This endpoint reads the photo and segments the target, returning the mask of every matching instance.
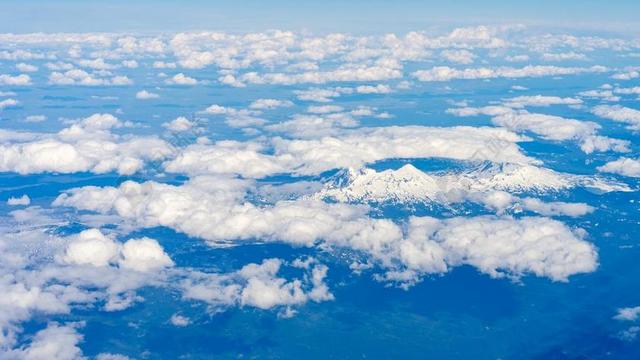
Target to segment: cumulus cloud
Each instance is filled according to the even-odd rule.
[[[7,204],[11,206],[17,206],[21,205],[23,206],[27,206],[29,205],[31,201],[28,195],[25,194],[18,198],[14,197],[10,197],[7,201]]]
[[[290,139],[274,138],[270,145],[273,153],[266,153],[267,147],[263,144],[252,142],[221,141],[213,145],[201,144],[192,145],[186,148],[174,159],[165,163],[165,169],[170,172],[178,172],[190,174],[233,173],[251,177],[259,177],[284,172],[290,172],[301,175],[317,174],[332,169],[353,167],[358,168],[368,163],[391,158],[443,158],[472,161],[487,160],[497,162],[531,163],[537,161],[524,155],[516,143],[527,139],[505,129],[484,127],[450,127],[446,128],[411,126],[401,127],[363,128],[342,131],[340,136],[315,139]]]
[[[315,264],[303,279],[288,280],[277,276],[284,262],[279,259],[268,259],[259,264],[250,264],[233,273],[221,275],[217,274],[193,274],[191,279],[186,280],[183,284],[185,298],[204,301],[216,307],[222,307],[235,305],[269,309],[276,307],[290,307],[303,304],[309,301],[319,302],[333,300],[333,296],[324,282],[327,272],[327,267],[321,264]]]
[[[146,91],[147,90],[143,90],[136,93],[136,99],[145,100],[151,99],[155,99],[160,97],[158,94]]]
[[[386,85],[382,84],[379,84],[374,86],[370,85],[361,85],[356,87],[355,90],[357,93],[364,94],[384,94],[391,93],[392,91],[390,87]]]
[[[17,64],[16,65],[16,69],[21,72],[34,72],[38,71],[38,67],[30,64],[23,63],[19,63]]]
[[[27,122],[35,123],[44,121],[48,118],[44,115],[30,115],[26,117],[25,120]]]
[[[299,100],[307,101],[322,102],[330,102],[334,100],[332,99],[338,97],[344,94],[349,94],[353,92],[352,88],[336,87],[338,88],[322,89],[316,88],[312,88],[305,90],[298,90],[294,91],[294,92]]]
[[[173,266],[173,262],[156,240],[148,238],[131,239],[121,244],[107,236],[97,229],[88,229],[72,237],[61,260],[67,263],[81,265],[90,265],[99,267],[117,263],[122,268],[145,272]]]
[[[140,184],[129,181],[117,188],[109,187],[102,188],[88,187],[71,190],[56,199],[55,204],[96,211],[106,214],[114,213],[143,227],[164,226],[219,244],[228,241],[277,241],[295,245],[347,248],[367,254],[392,274],[399,270],[415,273],[411,278],[426,273],[439,273],[463,264],[471,265],[492,276],[519,276],[529,273],[563,281],[573,274],[593,271],[597,265],[597,255],[594,247],[582,239],[585,234],[580,230],[573,231],[561,223],[547,218],[530,218],[516,219],[505,217],[454,218],[443,220],[428,217],[412,218],[405,233],[400,226],[388,220],[369,218],[368,207],[309,200],[280,201],[272,205],[261,207],[243,201],[243,191],[237,188],[244,186],[236,180],[228,180],[225,185],[210,179],[195,179],[180,187],[150,182]],[[227,188],[236,189],[235,194],[225,189]]]
[[[16,100],[11,98],[8,99],[0,100],[0,111],[6,108],[18,106],[19,104],[20,103]]]
[[[630,158],[622,157],[614,161],[608,162],[604,165],[597,168],[600,172],[608,172],[630,177],[640,177],[640,160]]]
[[[504,100],[504,105],[509,107],[516,108],[522,108],[531,106],[535,106],[544,107],[552,105],[580,105],[584,102],[581,100],[576,98],[566,97],[565,98],[554,96],[550,96],[536,95],[534,96],[520,96]]]
[[[30,76],[25,74],[14,76],[4,74],[0,74],[0,85],[15,86],[25,86],[30,85],[32,84]]]
[[[414,217],[410,219],[407,239],[401,246],[400,255],[410,270],[417,270],[429,272],[443,272],[450,266],[468,264],[493,277],[518,276],[527,273],[532,273],[538,276],[545,276],[557,281],[566,281],[571,274],[595,271],[597,264],[597,254],[594,246],[582,240],[581,232],[573,232],[560,222],[543,218],[524,218],[517,220],[509,218],[480,217],[476,218],[455,218],[440,220],[428,217]]]
[[[635,306],[637,307],[632,307],[622,308],[618,309],[617,313],[614,317],[614,319],[622,321],[633,321],[637,320],[640,316],[640,306]]]
[[[617,105],[609,106],[611,105],[600,105],[593,108],[592,111],[593,114],[600,117],[618,122],[625,123],[629,125],[628,129],[635,130],[640,130],[640,110],[635,109],[621,106]]]
[[[63,261],[69,263],[82,265],[103,266],[107,266],[116,260],[120,250],[118,243],[103,234],[97,229],[90,229],[84,231],[73,237],[66,250]]]
[[[470,51],[463,49],[459,50],[445,50],[441,52],[441,56],[448,61],[459,64],[472,64],[476,56]]]
[[[606,67],[600,66],[593,66],[588,68],[576,67],[562,67],[534,65],[530,65],[522,68],[503,67],[493,68],[475,68],[457,69],[444,66],[435,67],[428,70],[419,70],[411,74],[420,81],[428,82],[437,81],[448,81],[458,79],[480,79],[503,78],[543,77],[547,76],[570,75],[585,73],[595,73],[608,71]]]
[[[167,84],[182,85],[194,85],[198,84],[198,80],[197,80],[182,73],[179,73],[168,79],[166,81]]]
[[[6,352],[2,356],[8,359],[45,360],[53,359],[60,360],[73,360],[82,358],[82,351],[78,345],[82,342],[83,336],[76,330],[84,325],[81,323],[72,323],[65,325],[61,325],[57,323],[49,323],[45,329],[38,331],[30,342],[24,347]]]
[[[49,83],[56,85],[67,85],[90,86],[120,86],[129,85],[134,82],[126,76],[111,76],[111,73],[107,72],[104,76],[100,76],[100,73],[89,73],[80,69],[72,69],[65,72],[60,72],[54,71],[49,76]]]
[[[125,126],[122,122],[110,114],[95,114],[77,122],[55,134],[17,133],[12,136],[22,137],[0,142],[0,171],[15,172],[23,174],[47,172],[68,173],[87,171],[98,173],[103,173],[115,171],[121,174],[132,174],[141,169],[145,161],[152,160],[161,160],[173,153],[173,149],[168,143],[155,137],[136,137],[124,138],[110,133],[111,128]]]
[[[597,123],[565,118],[559,116],[536,113],[531,113],[525,110],[516,110],[506,106],[486,106],[478,108],[467,107],[448,109],[447,112],[458,116],[465,116],[488,115],[494,124],[516,132],[522,132],[529,131],[539,135],[546,139],[558,141],[574,140],[579,142],[581,150],[587,153],[608,151],[629,152],[629,141],[609,138],[597,135],[597,130],[601,128]],[[541,99],[537,98],[529,99],[525,98],[518,102],[506,102],[516,108],[534,102],[542,103],[555,101],[555,99]]]
[[[269,99],[259,99],[252,102],[249,106],[250,109],[259,110],[267,110],[274,109],[280,107],[288,107],[293,106],[293,102],[285,100]]]
[[[193,128],[196,124],[192,121],[186,118],[181,116],[171,121],[171,122],[164,123],[161,125],[171,131],[178,132],[188,131],[189,130]]]

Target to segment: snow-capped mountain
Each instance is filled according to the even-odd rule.
[[[539,193],[558,191],[575,187],[588,187],[600,192],[621,191],[632,191],[628,186],[599,178],[565,174],[531,165],[505,164],[490,164],[461,173],[431,174],[421,171],[409,163],[396,170],[377,171],[369,168],[357,169],[346,169],[338,173],[328,181],[323,189],[312,196],[316,198],[326,198],[341,202],[390,202],[405,203],[428,202],[449,202],[457,198],[461,200],[471,193],[484,193],[494,191],[506,191],[512,193],[534,192]]]

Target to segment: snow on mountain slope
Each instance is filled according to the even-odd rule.
[[[528,192],[543,193],[577,187],[591,188],[599,192],[622,191],[632,191],[628,186],[599,178],[559,173],[552,170],[530,165],[505,164],[497,165],[489,165],[462,173],[434,174],[425,173],[412,165],[408,164],[396,170],[377,171],[367,168],[358,170],[352,169],[343,170],[330,179],[322,190],[313,195],[314,198],[332,199],[339,202],[392,202],[405,203],[428,202],[449,202],[458,197],[460,202],[466,198],[465,194],[503,191],[515,193]]]

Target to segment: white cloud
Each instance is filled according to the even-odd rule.
[[[524,209],[535,212],[541,215],[548,216],[562,216],[579,217],[585,215],[594,211],[595,209],[587,204],[581,203],[554,202],[546,203],[534,198],[524,198],[522,204]]]
[[[118,119],[109,114],[94,114],[62,130],[58,134],[19,133],[13,134],[19,138],[0,142],[0,171],[9,171],[24,174],[47,172],[69,173],[87,171],[98,173],[103,173],[115,171],[121,174],[132,174],[141,169],[145,161],[165,159],[175,150],[166,142],[156,137],[132,137],[124,138],[110,133],[110,128],[125,126]]]
[[[19,86],[25,86],[30,85],[32,84],[30,76],[25,74],[14,76],[4,74],[0,74],[0,85]]]
[[[216,274],[195,274],[183,283],[185,298],[204,301],[216,307],[223,307],[237,305],[268,309],[284,306],[288,308],[303,304],[309,301],[319,302],[333,300],[333,296],[324,282],[327,271],[327,267],[321,264],[314,265],[309,274],[303,279],[288,280],[277,276],[284,262],[279,259],[268,259],[259,264],[250,264],[233,273],[220,275]]]
[[[252,102],[249,107],[250,109],[259,110],[274,109],[280,107],[288,107],[293,106],[293,102],[285,100],[269,99],[259,99]]]
[[[609,106],[611,105],[600,105],[593,108],[592,111],[593,114],[600,117],[618,122],[629,124],[629,129],[636,130],[640,130],[640,110],[635,109],[621,106],[617,105]]]
[[[188,326],[191,322],[189,318],[178,314],[173,314],[170,319],[170,323],[175,326],[179,327],[183,327]]]
[[[622,308],[618,309],[617,313],[614,317],[614,319],[622,321],[633,321],[637,320],[640,316],[640,306],[635,306],[637,307],[632,307]]]
[[[411,219],[405,237],[401,227],[388,220],[368,218],[368,207],[308,200],[280,201],[273,205],[259,207],[243,201],[242,186],[239,180],[197,179],[179,187],[151,182],[140,184],[129,181],[116,188],[108,187],[102,188],[88,187],[71,190],[57,199],[54,204],[96,211],[106,214],[114,213],[143,227],[166,226],[189,235],[204,238],[215,244],[223,244],[228,241],[278,241],[294,245],[319,246],[326,248],[347,248],[367,254],[391,274],[397,270],[413,272],[412,279],[421,274],[446,272],[450,267],[469,264],[492,276],[519,276],[529,273],[561,281],[574,274],[593,271],[597,265],[597,255],[594,247],[582,239],[585,234],[581,229],[573,231],[560,222],[545,218],[474,217],[440,220],[428,217]],[[257,307],[271,307],[272,302],[249,298],[244,299]],[[269,299],[279,298],[280,291],[263,289],[260,293],[275,291]],[[203,297],[219,300],[220,290]]]
[[[45,329],[38,331],[28,345],[22,348],[9,351],[2,355],[10,359],[39,360],[74,360],[83,358],[82,351],[78,345],[83,340],[83,336],[77,332],[77,328],[84,325],[81,323],[73,323],[65,325],[60,325],[56,323],[49,323]]]
[[[146,90],[143,90],[136,93],[136,99],[145,100],[152,99],[156,99],[160,97],[158,94],[150,92]]]
[[[433,81],[448,81],[458,79],[481,79],[504,78],[542,77],[547,76],[570,75],[583,73],[602,72],[608,71],[604,66],[593,66],[588,68],[576,67],[562,67],[534,65],[530,65],[522,68],[501,67],[497,68],[476,68],[456,69],[444,66],[436,67],[429,70],[419,70],[411,74],[420,81],[428,82]]]
[[[25,194],[18,198],[14,197],[10,197],[7,201],[7,204],[11,206],[16,206],[20,205],[23,206],[27,206],[29,205],[31,201],[28,195]]]
[[[176,64],[172,62],[156,61],[154,61],[152,65],[153,68],[161,69],[165,69],[167,68],[171,69],[176,68]]]
[[[182,73],[178,73],[171,78],[165,81],[169,84],[182,85],[194,85],[198,84],[198,80],[197,80],[186,75]]]
[[[563,97],[552,96],[536,95],[534,96],[520,96],[508,99],[504,99],[504,105],[509,107],[516,108],[520,108],[532,106],[546,107],[552,105],[580,105],[584,102],[582,100],[575,98],[567,97],[561,98]]]
[[[101,58],[96,58],[98,59],[88,60],[81,60],[76,63],[82,67],[84,67],[99,70],[110,70],[116,68],[116,66],[105,62],[105,60]]]
[[[38,67],[30,64],[23,63],[19,63],[17,64],[16,65],[16,69],[21,72],[34,72],[38,71]]]
[[[170,172],[179,172],[193,175],[233,173],[251,177],[261,177],[283,172],[291,172],[301,175],[316,174],[336,168],[360,167],[367,163],[392,158],[424,158],[437,157],[461,160],[527,163],[537,162],[522,153],[516,142],[528,140],[502,128],[450,127],[446,128],[411,126],[400,127],[363,128],[341,131],[340,136],[315,139],[304,139],[290,140],[278,138],[271,140],[272,154],[262,153],[268,149],[265,144],[253,143],[241,143],[233,141],[222,141],[212,145],[196,144],[183,149],[177,157],[165,164],[165,169]]]
[[[19,103],[17,100],[10,98],[9,99],[5,99],[0,101],[0,111],[6,108],[10,107],[14,107],[19,105]]]
[[[91,86],[120,86],[129,85],[134,82],[126,76],[99,77],[99,73],[89,73],[80,69],[73,69],[65,72],[52,72],[49,76],[49,83],[56,85],[68,85]]]
[[[139,66],[138,62],[135,60],[123,60],[121,63],[124,67],[132,69],[138,68]]]
[[[377,81],[394,79],[402,77],[401,66],[397,63],[383,63],[370,66],[358,64],[348,64],[339,66],[337,69],[328,71],[313,71],[294,74],[284,73],[272,73],[260,74],[256,72],[252,72],[246,73],[239,77],[243,83],[289,85],[304,83],[323,84],[329,82],[364,81]]]
[[[468,264],[493,277],[518,276],[528,273],[548,277],[556,281],[566,281],[569,275],[594,271],[597,266],[597,254],[594,246],[582,240],[581,232],[573,232],[562,223],[544,218],[529,217],[517,220],[509,218],[484,217],[473,218],[454,218],[443,220],[427,217],[414,217],[410,219],[407,240],[401,245],[400,252],[401,257],[410,270],[433,272],[443,272],[450,266]]]
[[[384,94],[391,93],[392,91],[390,87],[386,85],[382,84],[379,84],[374,86],[368,85],[361,85],[356,87],[355,90],[357,93],[364,94]]]
[[[608,89],[602,90],[591,90],[583,91],[579,93],[580,96],[595,99],[599,99],[605,101],[616,102],[620,101],[620,97],[615,95],[612,90]]]
[[[547,61],[557,61],[557,62],[573,60],[579,60],[581,61],[588,60],[587,56],[581,53],[571,52],[567,52],[563,53],[545,53],[541,55],[542,60]]]
[[[144,237],[146,238],[134,239],[130,239],[123,244],[121,252],[122,258],[118,263],[121,267],[143,272],[160,269],[166,267],[170,267],[174,265],[173,261],[168,256],[156,240]]]
[[[307,108],[307,112],[315,114],[324,114],[340,112],[344,110],[344,108],[340,106],[334,105],[322,105],[318,106],[316,105],[312,105]]]
[[[313,88],[305,90],[298,90],[294,91],[294,92],[299,100],[307,101],[322,102],[331,102],[333,98],[338,97],[342,94],[348,94],[354,91],[350,88],[339,88],[325,89]]]
[[[604,165],[597,168],[600,172],[606,172],[618,174],[625,176],[632,177],[640,177],[640,160],[623,157],[619,159],[614,161],[608,162]]]
[[[458,50],[445,50],[441,52],[441,56],[447,60],[454,63],[461,64],[472,64],[476,56],[470,51],[463,49]]]
[[[73,264],[99,266],[107,266],[116,260],[120,250],[118,243],[103,234],[97,229],[88,229],[74,236],[70,242],[62,259],[65,262]]]
[[[161,125],[171,131],[178,132],[188,131],[188,130],[192,129],[195,125],[195,123],[186,118],[181,116],[171,121],[171,122],[164,123]]]
[[[29,117],[28,115],[25,119],[26,122],[30,122],[35,123],[44,121],[48,118],[44,115],[30,115]]]
[[[574,140],[579,142],[581,150],[587,153],[598,151],[604,151],[629,152],[630,141],[615,139],[597,135],[597,130],[601,128],[597,123],[565,118],[557,116],[529,112],[525,110],[517,110],[504,106],[486,106],[478,108],[468,107],[448,109],[447,112],[458,116],[466,116],[487,115],[492,117],[491,121],[496,125],[504,127],[512,131],[519,132],[530,131],[541,136],[546,139],[558,141]],[[519,102],[506,102],[517,108],[532,103],[546,103],[555,101],[556,99],[524,98]],[[561,99],[558,101],[571,101]]]
[[[617,80],[629,80],[634,79],[640,77],[640,71],[636,70],[630,70],[628,71],[620,72],[615,74],[610,77]]]

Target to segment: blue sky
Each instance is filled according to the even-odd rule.
[[[334,0],[320,1],[294,1],[288,0],[264,1],[191,1],[143,0],[139,1],[25,0],[5,0],[0,3],[0,31],[8,32],[57,31],[168,31],[202,29],[222,29],[232,31],[264,30],[269,28],[308,29],[321,32],[340,31],[372,32],[387,31],[404,31],[434,26],[487,23],[522,23],[544,25],[551,28],[569,27],[573,28],[637,33],[639,29],[637,20],[638,2],[631,0],[623,0],[612,2],[588,0],[555,1],[551,0],[525,1],[492,0],[486,1],[394,1],[371,0],[343,1]]]

